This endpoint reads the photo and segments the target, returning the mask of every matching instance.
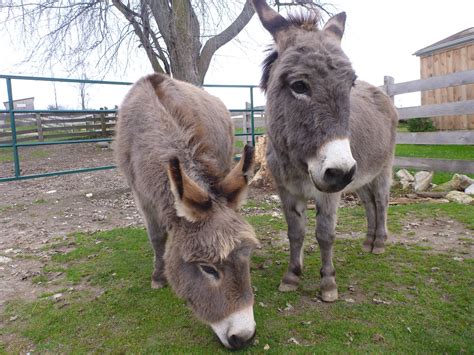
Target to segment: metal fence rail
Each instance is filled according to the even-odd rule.
[[[27,147],[68,144],[77,144],[103,142],[111,142],[112,138],[77,139],[73,140],[56,140],[36,142],[19,142],[16,124],[16,114],[41,114],[50,113],[59,114],[63,113],[86,114],[99,114],[116,113],[117,110],[100,109],[86,110],[49,110],[45,109],[35,110],[22,110],[14,108],[14,98],[12,82],[16,80],[57,82],[111,85],[116,85],[127,86],[134,83],[130,82],[89,80],[79,79],[39,77],[11,75],[0,75],[0,79],[4,79],[6,82],[8,109],[1,109],[0,114],[7,114],[10,122],[11,140],[7,143],[0,143],[0,149],[11,148],[13,157],[14,171],[14,176],[0,177],[0,182],[3,182],[69,174],[111,169],[116,167],[113,165],[94,167],[88,167],[77,169],[54,171],[38,174],[21,174],[21,163],[18,151],[19,147]],[[255,113],[265,111],[261,109],[254,108],[254,89],[258,86],[254,85],[202,85],[206,88],[237,88],[249,90],[249,105],[243,109],[229,109],[230,112],[248,112],[250,115],[250,132],[244,133],[235,133],[236,137],[250,136],[252,144],[254,145],[256,136],[263,134],[255,132]]]

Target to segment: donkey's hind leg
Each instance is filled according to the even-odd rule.
[[[376,210],[375,209],[376,221],[375,240],[374,240],[372,252],[374,254],[382,254],[385,250],[385,242],[388,238],[387,227],[387,218],[391,181],[391,177],[392,171],[390,165],[371,183],[372,191],[374,198]]]
[[[363,243],[362,249],[367,252],[372,252],[373,246],[375,240],[376,220],[376,206],[373,194],[370,185],[366,185],[356,191],[363,204],[365,208],[366,215],[368,227],[366,238]]]
[[[375,254],[382,254],[385,250],[385,242],[387,238],[387,217],[391,178],[391,168],[387,168],[370,183],[357,190],[357,193],[364,205],[368,224],[368,230],[366,239],[363,244],[363,249],[368,252],[371,252]]]
[[[282,279],[279,288],[281,292],[293,291],[297,289],[303,269],[303,244],[306,227],[306,211],[307,201],[305,200],[298,199],[292,195],[285,189],[282,186],[279,190],[279,194],[282,202],[285,217],[288,227],[288,236],[290,244],[290,262],[287,271]]]

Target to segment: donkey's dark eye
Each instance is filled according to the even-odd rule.
[[[297,94],[304,94],[308,92],[309,91],[309,87],[308,86],[305,82],[301,81],[296,81],[290,85],[291,90]]]
[[[202,271],[207,274],[212,276],[217,279],[219,279],[219,274],[217,270],[212,266],[203,264],[201,264],[199,265]]]

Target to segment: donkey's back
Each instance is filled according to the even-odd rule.
[[[164,191],[158,191],[159,186],[166,186],[166,168],[170,159],[178,158],[187,169],[205,177],[218,179],[228,172],[232,163],[233,127],[229,112],[220,100],[201,89],[187,83],[172,79],[162,74],[153,74],[139,80],[131,89],[125,98],[119,112],[115,147],[117,163],[125,175],[134,192],[146,191],[151,199],[154,193],[160,194]],[[205,185],[212,182],[202,181]]]

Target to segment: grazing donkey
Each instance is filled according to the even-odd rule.
[[[288,227],[288,235],[290,243],[290,265],[280,284],[280,291],[296,290],[302,273],[303,263],[303,242],[306,225],[305,215],[307,199],[315,197],[317,210],[316,238],[320,247],[322,261],[321,276],[321,298],[330,303],[338,298],[334,267],[332,261],[337,209],[342,191],[356,191],[365,206],[368,224],[367,237],[363,244],[364,250],[377,254],[384,252],[384,246],[387,235],[386,221],[397,120],[397,113],[389,98],[377,88],[357,80],[351,64],[339,45],[344,31],[346,15],[341,13],[329,19],[322,30],[317,28],[318,16],[294,16],[286,19],[270,8],[264,0],[253,0],[254,6],[264,27],[272,34],[275,42],[274,48],[265,60],[261,85],[267,96],[267,119],[269,142],[267,150],[267,161],[277,185]]]
[[[253,294],[250,281],[249,259],[251,251],[258,243],[252,228],[236,211],[245,197],[249,172],[253,162],[253,149],[248,145],[239,163],[231,170],[233,151],[233,127],[229,112],[220,100],[199,88],[160,74],[153,74],[139,80],[127,94],[119,110],[115,147],[116,160],[130,187],[145,220],[149,238],[155,253],[155,267],[152,277],[152,288],[162,288],[168,281],[176,294],[186,300],[198,318],[211,326],[223,344],[230,349],[241,348],[250,342],[256,332],[253,312]]]

